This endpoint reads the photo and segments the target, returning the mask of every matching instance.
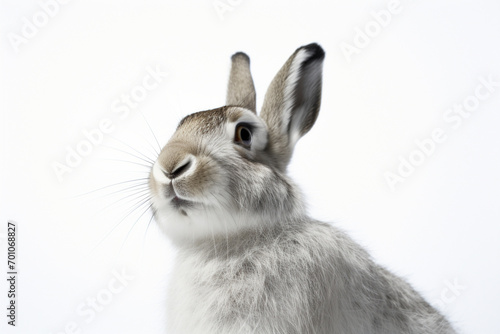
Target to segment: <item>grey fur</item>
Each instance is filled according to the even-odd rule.
[[[448,321],[406,282],[375,263],[369,254],[338,228],[308,217],[299,190],[286,174],[286,166],[291,157],[295,142],[313,126],[319,110],[321,90],[321,67],[325,52],[316,44],[310,44],[297,50],[278,73],[266,94],[262,118],[258,117],[253,109],[230,106],[192,114],[181,121],[177,130],[160,154],[151,173],[150,182],[156,221],[179,249],[169,294],[169,333],[184,334],[286,333],[292,334],[455,334]],[[250,85],[234,83],[249,82],[249,72],[231,70],[230,90],[241,86],[248,93]],[[252,129],[252,148],[238,145],[237,128],[241,124]],[[238,94],[232,90],[228,102],[239,100]]]
[[[270,138],[270,149],[277,160],[277,167],[284,171],[290,160],[295,142],[312,128],[318,116],[321,99],[322,75],[322,66],[324,58],[324,51],[316,44],[310,44],[296,50],[283,66],[272,81],[266,94],[260,116],[268,126]],[[295,138],[292,138],[292,131],[296,131]]]
[[[232,56],[232,62],[226,100],[226,105],[239,106],[248,109],[256,113],[256,95],[253,80],[250,71],[250,59],[245,53],[239,52]]]

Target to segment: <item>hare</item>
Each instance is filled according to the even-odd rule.
[[[256,114],[256,96],[247,55],[240,52],[233,55],[226,101],[227,105],[220,108],[194,113],[181,120],[174,134],[161,151],[151,170],[149,181],[155,220],[178,249],[168,300],[169,333],[184,334],[232,334],[241,333],[278,334],[449,334],[456,333],[448,321],[416,292],[407,282],[375,263],[368,253],[343,232],[329,224],[315,220],[307,215],[300,191],[286,173],[296,142],[314,126],[320,108],[324,51],[319,45],[313,43],[297,49],[275,76],[266,94],[260,114]]]

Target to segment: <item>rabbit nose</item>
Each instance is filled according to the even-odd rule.
[[[175,164],[171,164],[171,167],[164,170],[163,171],[166,177],[170,179],[171,180],[179,177],[187,172],[193,168],[195,159],[192,155],[188,155],[179,163]]]

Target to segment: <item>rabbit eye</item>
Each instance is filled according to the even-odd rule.
[[[246,124],[240,124],[236,126],[235,137],[235,142],[247,148],[250,148],[252,141],[252,131],[250,126]]]

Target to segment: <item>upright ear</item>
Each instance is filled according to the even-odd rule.
[[[237,52],[231,58],[232,62],[228,86],[226,101],[226,105],[240,106],[250,110],[256,113],[256,94],[250,70],[250,59],[244,52]]]
[[[313,43],[299,48],[291,56],[273,79],[266,93],[260,116],[267,123],[269,136],[269,147],[279,169],[285,170],[291,158],[296,142],[311,129],[317,118],[320,108],[322,80],[322,67],[325,54],[322,48],[317,44]]]

